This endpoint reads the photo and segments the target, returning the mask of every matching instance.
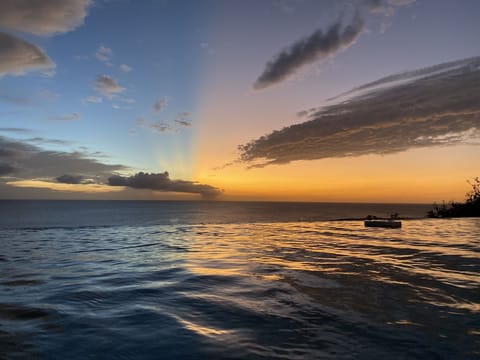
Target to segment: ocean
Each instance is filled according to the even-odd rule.
[[[402,359],[480,359],[480,218],[423,219],[430,205],[220,202],[76,201],[0,201],[0,359]],[[394,212],[405,218],[402,229],[365,228],[361,219],[367,215],[387,216]]]

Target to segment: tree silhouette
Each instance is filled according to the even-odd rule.
[[[465,203],[459,203],[451,202],[447,204],[444,200],[441,205],[434,204],[434,209],[427,212],[427,216],[433,218],[467,217],[480,217],[480,177],[476,177],[471,180],[466,181],[471,185],[472,189],[471,191],[467,192],[466,197]]]

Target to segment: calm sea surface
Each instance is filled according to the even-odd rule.
[[[420,205],[256,203],[60,201],[0,201],[0,359],[32,358],[47,359],[427,359],[480,359],[480,219],[421,219],[430,206]],[[365,228],[360,220],[337,220],[360,218],[369,215],[385,216],[394,212],[413,219],[404,221],[402,229]]]

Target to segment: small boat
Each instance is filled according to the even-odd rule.
[[[398,219],[398,214],[395,213],[390,216],[390,219],[378,219],[376,216],[368,215],[365,221],[364,222],[365,227],[371,227],[392,228],[401,228],[402,224]]]
[[[364,223],[365,227],[372,227],[391,228],[401,228],[402,224],[401,221],[389,220],[365,220]]]

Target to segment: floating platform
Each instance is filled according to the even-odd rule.
[[[389,220],[365,220],[364,223],[365,227],[372,227],[391,228],[400,228],[403,226],[402,225],[401,221]]]

